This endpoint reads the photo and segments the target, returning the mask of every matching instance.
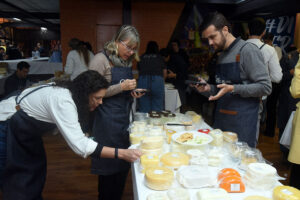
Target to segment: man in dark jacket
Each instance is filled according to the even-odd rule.
[[[5,90],[4,96],[6,96],[13,92],[17,90],[22,90],[27,86],[29,86],[29,81],[27,77],[27,76],[29,72],[30,65],[26,62],[22,61],[17,64],[17,71],[12,75],[6,79],[5,84],[4,86]]]

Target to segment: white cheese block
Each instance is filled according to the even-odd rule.
[[[186,188],[196,188],[207,187],[215,185],[217,181],[217,178],[213,176],[210,172],[207,167],[201,166],[192,165],[190,166],[184,166],[179,169],[177,173],[177,178],[178,182]]]
[[[186,152],[188,156],[189,154],[190,158],[195,158],[204,156],[204,155],[203,151],[202,151],[198,149],[188,149]]]
[[[169,198],[171,199],[169,200],[190,200],[190,196],[188,191],[186,189],[180,188],[172,188],[170,189],[169,189],[167,193]]]
[[[208,166],[208,162],[209,163],[207,158],[203,156],[201,157],[195,157],[190,159],[190,165],[197,165],[204,166]]]
[[[223,144],[223,135],[221,130],[219,129],[213,129],[215,130],[211,130],[209,133],[209,136],[210,134],[213,138],[213,140],[210,144],[214,146],[222,146]]]
[[[228,194],[224,189],[220,188],[202,188],[197,192],[197,196],[198,200],[231,200],[231,199]]]
[[[166,194],[165,193],[155,192],[156,193],[152,193],[147,196],[147,200],[170,200]]]

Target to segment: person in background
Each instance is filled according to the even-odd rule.
[[[77,154],[85,158],[89,156],[94,157],[101,157],[113,160],[125,160],[131,163],[140,157],[141,153],[139,150],[126,149],[118,149],[116,154],[115,148],[102,145],[86,137],[81,127],[89,121],[89,113],[96,109],[100,105],[105,94],[108,84],[104,77],[97,72],[93,71],[86,71],[72,81],[57,82],[26,89],[18,96],[14,96],[4,101],[0,102],[0,120],[5,121],[9,119],[7,131],[7,157],[4,175],[3,192],[3,198],[7,200],[37,200],[42,199],[42,193],[46,178],[47,167],[45,150],[41,136],[57,127],[72,150]]]
[[[256,147],[256,134],[258,118],[258,110],[260,98],[264,95],[269,95],[271,92],[271,81],[264,63],[264,59],[262,54],[256,46],[239,38],[235,38],[231,33],[231,28],[229,22],[221,13],[215,12],[208,15],[202,23],[200,29],[202,33],[202,37],[208,39],[209,45],[213,47],[217,51],[222,51],[217,59],[216,72],[216,85],[208,84],[201,78],[198,79],[206,85],[191,85],[204,95],[208,97],[210,101],[216,101],[215,118],[213,127],[221,129],[223,131],[229,131],[237,133],[240,141],[246,142],[251,147]]]
[[[82,42],[78,39],[76,38],[72,38],[69,42],[69,46],[71,49],[72,50],[68,53],[66,62],[65,71],[66,74],[70,74],[70,79],[72,80],[78,76],[81,73],[88,70],[88,67],[90,62],[93,58],[94,56],[92,52],[85,48],[85,47]]]
[[[0,60],[5,60],[5,49],[1,47],[0,48]]]
[[[274,137],[275,133],[276,121],[276,110],[279,93],[279,83],[282,78],[282,71],[277,54],[274,47],[264,43],[261,41],[266,31],[266,25],[264,19],[256,18],[251,20],[248,24],[249,33],[250,35],[247,41],[257,46],[263,54],[265,66],[267,68],[272,84],[272,93],[268,96],[263,96],[260,104],[259,111],[259,117],[257,133],[257,139],[258,141],[260,122],[261,114],[263,111],[263,101],[266,106],[267,112],[266,129],[264,135],[271,137]]]
[[[177,74],[173,72],[169,66],[170,54],[169,50],[167,48],[163,48],[160,50],[160,54],[162,57],[166,66],[166,70],[167,72],[168,73],[164,74],[164,77],[166,82],[172,83],[173,80],[176,79]]]
[[[290,176],[290,186],[296,187],[296,188],[300,189],[300,178],[299,180],[300,174],[300,147],[299,149],[300,141],[300,102],[298,102],[296,106],[297,106],[297,109],[295,115],[294,114],[292,133],[292,137],[289,155],[288,154],[288,159],[292,164]],[[293,98],[300,98],[300,59],[299,59],[294,72],[294,76],[291,82],[290,92]]]
[[[159,53],[159,49],[158,44],[154,41],[149,41],[147,45],[146,52],[141,56],[141,60],[138,64],[139,77],[138,84],[138,88],[145,89],[149,90],[144,96],[139,99],[139,111],[142,112],[147,113],[151,111],[160,111],[164,110],[164,98],[165,94],[164,87],[164,77],[166,77],[167,72],[164,61],[162,57]]]
[[[4,91],[4,96],[6,96],[16,91],[21,91],[31,84],[30,83],[27,76],[29,72],[30,66],[27,62],[22,61],[17,64],[17,69],[15,73],[10,76],[5,80],[4,87],[5,93]]]
[[[290,46],[287,50],[287,54],[283,56],[280,62],[280,64],[282,68],[283,76],[282,80],[280,84],[280,88],[278,104],[278,112],[277,110],[278,116],[277,125],[279,129],[279,141],[281,137],[292,112],[296,110],[296,105],[297,103],[300,99],[295,99],[291,96],[289,88],[290,88],[292,77],[293,79],[295,67],[299,58],[299,52],[298,52],[296,47],[292,46]],[[280,144],[280,148],[283,154],[284,159],[286,159],[289,151],[285,146],[281,145]]]
[[[54,48],[52,49],[50,59],[49,57],[49,62],[53,62],[58,63],[56,62],[61,63],[62,61],[62,55],[60,45],[60,43],[56,43],[58,44],[55,44]]]
[[[22,59],[22,55],[18,48],[12,43],[8,43],[7,46],[6,54],[6,58],[7,60]]]
[[[94,54],[94,52],[92,48],[92,45],[87,41],[82,43],[84,44],[84,46],[91,52]]]
[[[37,52],[38,50],[42,58],[43,57],[44,57],[46,53],[45,54],[45,49],[44,48],[41,44],[40,42],[37,42],[36,46],[37,48]]]
[[[177,40],[172,40],[171,45],[170,58],[168,64],[169,69],[169,73],[172,73],[176,74],[176,78],[172,80],[172,83],[178,91],[180,98],[182,106],[181,109],[183,108],[186,103],[186,88],[187,86],[184,81],[188,79],[188,72],[189,64],[188,57],[185,51],[179,48],[179,41]]]
[[[34,47],[34,50],[32,52],[32,58],[35,59],[40,58],[40,52],[38,51],[38,47]]]
[[[122,25],[112,39],[112,40],[106,43],[103,51],[95,55],[94,59],[90,63],[89,69],[97,71],[107,79],[110,84],[103,101],[102,106],[97,108],[95,112],[95,117],[92,135],[96,141],[103,145],[109,146],[113,146],[117,148],[128,148],[130,144],[129,139],[129,134],[128,129],[130,121],[130,114],[133,98],[138,98],[142,96],[142,94],[137,94],[134,90],[136,87],[136,81],[133,77],[132,70],[132,61],[134,60],[139,61],[138,51],[140,44],[140,37],[135,27],[127,25]],[[99,200],[120,200],[122,196],[128,173],[130,167],[130,163],[125,161],[114,159],[116,160],[101,158],[93,158],[92,161],[91,172],[98,175],[98,184]]]
[[[271,33],[270,32],[266,33],[263,37],[263,41],[267,44],[274,47],[278,57],[279,61],[281,60],[282,56],[282,49],[277,45],[273,44],[274,35]]]

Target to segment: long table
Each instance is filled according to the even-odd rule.
[[[135,161],[137,162],[132,163],[131,167],[132,173],[133,188],[134,194],[134,200],[146,200],[148,195],[155,192],[158,192],[167,194],[167,191],[157,191],[149,189],[145,184],[144,175],[139,170],[139,161]],[[272,199],[272,190],[267,191],[261,190],[255,190],[250,188],[246,186],[246,191],[243,193],[229,193],[230,197],[234,200],[243,200],[245,197],[253,195],[258,195],[270,198]],[[188,189],[190,195],[190,199],[193,200],[197,200],[197,198],[196,194],[199,189]],[[174,180],[172,187],[173,188],[179,188],[177,187],[184,188],[176,181],[178,180]],[[206,129],[206,128],[211,129],[209,125],[204,122],[202,122],[201,128]],[[222,169],[224,167],[220,168],[214,167],[208,167],[210,168],[214,168],[213,171],[218,171]],[[242,174],[244,173],[235,166],[225,166],[227,167],[231,167],[237,169]],[[281,185],[281,183],[277,181],[277,185]],[[174,179],[176,179],[176,175],[175,173]],[[135,148],[133,145],[131,148]]]

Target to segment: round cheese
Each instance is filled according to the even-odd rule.
[[[168,193],[168,198],[169,196],[170,200],[190,200],[190,196],[188,191],[186,189],[180,188],[173,188],[169,189],[167,193]]]
[[[144,136],[145,135],[139,134],[130,134],[130,140],[131,144],[138,144],[143,140]]]
[[[273,191],[273,200],[300,200],[300,190],[297,189],[293,187],[287,186],[277,186]]]
[[[152,193],[147,196],[147,200],[170,200],[166,194],[158,192],[154,192],[156,193]]]
[[[161,158],[161,162],[164,166],[174,168],[172,169],[176,169],[183,165],[188,165],[189,163],[189,156],[183,153],[179,152],[171,152],[164,154]]]
[[[147,169],[151,167],[155,167],[159,166],[159,159],[158,155],[143,155],[140,157],[140,161],[142,166],[142,173],[144,173]]]
[[[174,176],[174,174],[172,170],[165,167],[154,167],[146,170],[145,175],[145,182],[147,187],[154,190],[168,190],[171,186],[173,182]]]
[[[163,148],[161,147],[162,148],[152,149],[143,149],[142,147],[141,151],[144,156],[144,154],[147,155],[161,155],[163,152]]]
[[[163,140],[164,142],[163,136],[151,136],[153,137],[149,136],[151,137],[144,137],[142,141],[141,142],[141,148],[144,149],[149,149],[149,150],[153,149],[157,149],[162,147],[163,145]]]

